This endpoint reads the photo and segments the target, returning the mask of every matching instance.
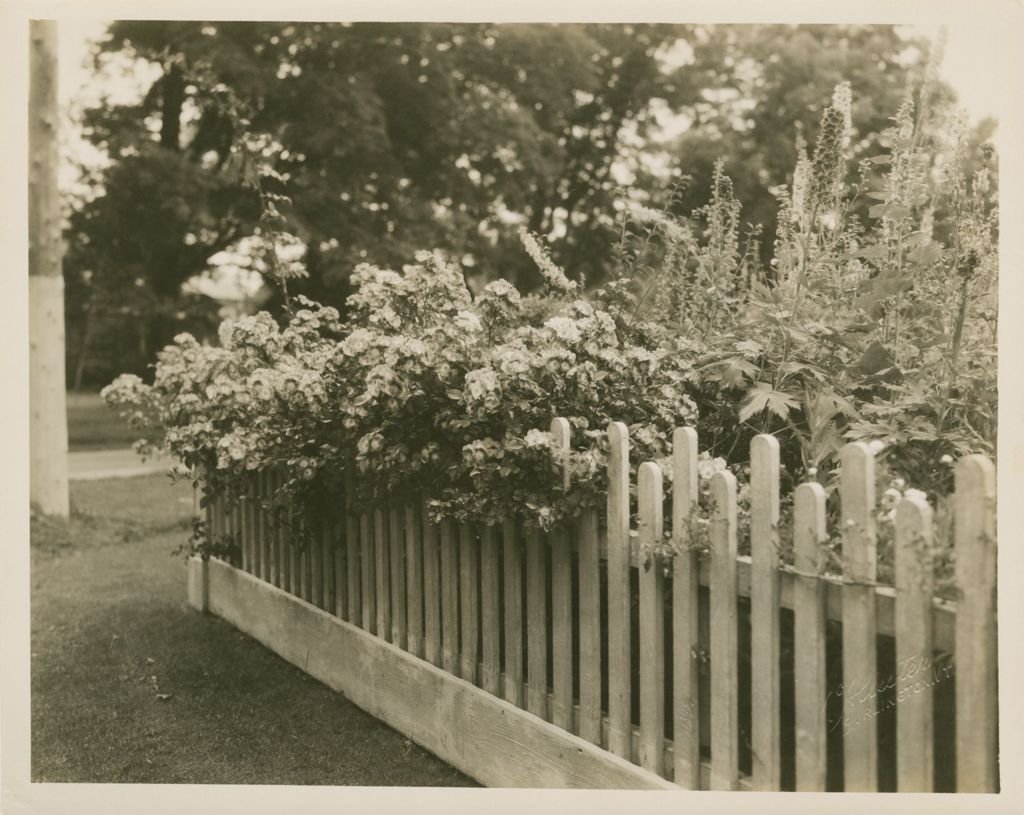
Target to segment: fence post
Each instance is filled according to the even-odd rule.
[[[404,531],[401,527],[401,517],[397,507],[391,506],[388,512],[388,521],[390,552],[390,590],[392,606],[391,641],[400,648],[407,649],[407,628],[406,575]]]
[[[601,692],[602,688],[601,667],[601,608],[600,559],[597,510],[587,509],[582,512],[579,525],[578,568],[579,586],[578,590],[579,628],[579,735],[594,744],[601,745]]]
[[[797,572],[793,585],[796,784],[797,791],[825,791],[827,770],[827,735],[826,614],[824,585],[820,579],[823,563],[823,549],[827,538],[825,490],[818,482],[799,484],[794,494],[793,544],[794,548],[794,567]]]
[[[638,524],[640,551],[649,557],[641,566],[639,579],[640,697],[640,729],[639,754],[641,766],[660,775],[664,774],[665,685],[664,662],[665,579],[662,566],[650,551],[663,542],[663,496],[662,471],[656,463],[648,461],[641,464],[638,470]]]
[[[503,697],[512,704],[522,707],[523,663],[523,611],[522,588],[522,555],[516,520],[510,519],[502,523],[504,579],[504,620],[505,666]]]
[[[750,446],[750,530],[751,564],[750,608],[751,630],[752,712],[752,772],[754,788],[764,791],[776,791],[781,788],[780,695],[779,661],[780,657],[779,622],[779,478],[780,460],[779,441],[773,436],[762,434],[753,439]]]
[[[527,600],[527,677],[528,683],[527,710],[537,716],[547,720],[547,643],[546,558],[543,532],[536,528],[529,533],[526,544]]]
[[[441,588],[442,668],[449,673],[457,673],[459,648],[458,639],[458,555],[455,534],[450,520],[444,518],[439,525],[440,548]]]
[[[997,697],[996,576],[997,566],[995,499],[995,468],[990,460],[980,455],[972,455],[959,460],[955,473],[955,533],[956,581],[959,592],[955,638],[956,682],[957,792],[998,792]]]
[[[424,630],[424,655],[426,660],[436,666],[441,664],[441,597],[443,578],[439,570],[438,533],[438,526],[430,521],[428,505],[425,500],[421,506],[423,538]]]
[[[608,459],[607,527],[608,611],[608,688],[609,751],[631,761],[632,726],[631,721],[630,550],[629,525],[629,442],[627,426],[620,422],[611,422],[608,427],[609,454]]]
[[[736,480],[730,471],[718,471],[711,477],[711,493],[715,508],[711,528],[711,790],[735,790],[738,785],[738,718],[737,585]]]
[[[573,730],[572,597],[572,578],[570,534],[564,527],[549,536],[551,548],[552,636],[552,722],[566,731]],[[558,417],[553,419],[550,428],[553,440],[553,458],[560,472],[562,490],[567,492],[570,482],[569,461],[571,429],[569,423],[565,418]]]
[[[844,787],[847,792],[877,792],[877,632],[875,591],[876,571],[875,492],[874,455],[866,443],[853,442],[845,445],[841,452],[840,488],[843,572],[845,580],[842,588],[844,740]]]
[[[407,628],[408,650],[417,657],[423,657],[423,556],[422,533],[418,508],[414,503],[409,503],[405,508],[405,543],[408,566],[406,574],[407,582],[407,605],[408,619]]]
[[[688,533],[688,519],[698,500],[698,436],[692,427],[675,428],[673,439],[673,469],[672,534],[677,553],[673,565],[673,657],[674,779],[676,784],[691,789],[700,789],[700,739],[698,711],[699,661],[697,657],[699,646],[699,550],[691,544]]]
[[[459,538],[459,593],[461,605],[461,677],[473,684],[477,684],[477,667],[479,628],[478,623],[478,554],[475,530],[468,522],[460,523]]]
[[[354,479],[350,468],[346,473],[345,482],[345,502],[344,506],[345,520],[345,545],[347,572],[347,620],[354,625],[363,625],[361,614],[360,577],[361,573],[360,562],[360,552],[358,530],[358,522],[354,510]]]
[[[907,497],[900,501],[896,511],[895,572],[896,677],[897,715],[897,790],[904,792],[933,792],[933,685],[932,564],[931,556],[932,532],[932,511],[925,498]]]
[[[498,547],[494,527],[488,524],[482,529],[480,563],[481,584],[482,652],[481,685],[485,691],[498,696],[500,692],[500,653],[501,633],[499,625],[500,621],[500,595]]]

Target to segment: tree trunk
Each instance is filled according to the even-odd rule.
[[[32,20],[30,24],[29,164],[30,428],[30,499],[42,512],[66,517],[69,513],[67,461],[68,445],[67,435],[61,221],[57,182],[58,163],[57,40],[56,22]]]

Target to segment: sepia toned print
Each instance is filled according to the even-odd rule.
[[[58,196],[54,23],[33,23],[32,135],[33,459],[33,614],[33,780],[48,782],[224,783],[861,792],[999,792],[996,626],[996,494],[999,175],[995,119],[968,115],[943,71],[943,51],[956,35],[883,25],[532,24],[143,21],[105,22],[88,71],[96,88],[74,103],[66,141],[80,151]],[[309,743],[291,735],[325,717],[346,735]],[[179,734],[223,728],[225,749],[188,745]],[[70,633],[56,622],[65,599],[80,608],[83,626]],[[92,752],[99,720],[117,720],[106,755]],[[97,600],[113,572],[132,587]],[[64,599],[54,588],[73,570],[79,593]],[[225,722],[216,702],[229,694],[234,709]],[[138,468],[138,453],[172,476]]]

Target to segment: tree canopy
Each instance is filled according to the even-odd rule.
[[[266,135],[264,154],[293,202],[282,214],[305,244],[308,275],[297,290],[328,304],[343,304],[352,268],[362,260],[396,266],[409,262],[418,248],[439,248],[460,262],[470,278],[506,277],[529,290],[536,272],[515,238],[520,224],[551,239],[553,256],[575,278],[599,284],[615,262],[610,249],[617,236],[616,208],[624,197],[663,199],[672,177],[646,159],[663,148],[651,144],[659,109],[687,118],[690,127],[669,150],[668,168],[694,177],[679,205],[705,202],[715,159],[728,155],[745,221],[767,220],[770,187],[787,182],[798,154],[794,136],[801,128],[811,142],[813,124],[837,81],[850,80],[855,95],[854,126],[863,136],[879,130],[904,93],[910,68],[921,64],[920,49],[887,27],[481,24],[122,21],[112,24],[100,52],[142,58],[160,66],[160,75],[137,104],[101,103],[83,115],[84,134],[113,160],[96,181],[99,195],[74,207],[65,270],[69,292],[70,371],[101,382],[120,370],[140,372],[174,332],[214,325],[202,298],[182,295],[182,283],[207,268],[211,257],[259,229],[260,205],[231,149],[245,135]],[[227,115],[222,104],[225,88],[240,103],[245,115]],[[681,43],[693,54],[688,60],[670,59]],[[118,350],[114,364],[101,349]]]

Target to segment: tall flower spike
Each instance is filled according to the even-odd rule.
[[[566,293],[570,293],[576,290],[576,284],[567,278],[563,271],[552,261],[546,250],[537,238],[522,226],[519,231],[519,237],[527,253],[534,262],[547,283],[554,289]]]
[[[843,128],[842,145],[843,149],[848,149],[852,134],[852,96],[851,85],[847,80],[835,86],[832,98],[832,105],[840,114],[842,118]]]

